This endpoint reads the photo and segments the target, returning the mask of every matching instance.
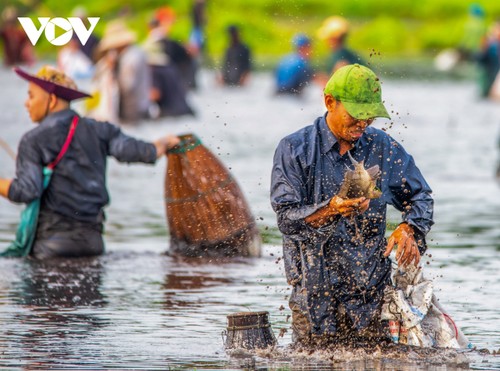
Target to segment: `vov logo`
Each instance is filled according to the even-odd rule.
[[[67,44],[73,36],[73,32],[76,34],[82,45],[85,45],[98,22],[100,18],[98,17],[89,17],[88,20],[91,26],[87,29],[81,18],[75,17],[64,18],[58,17],[54,18],[44,17],[37,17],[41,27],[37,28],[31,18],[27,17],[18,17],[18,19],[21,24],[31,43],[35,46],[44,31],[46,39],[54,46],[61,46]],[[64,31],[63,33],[56,37],[56,27],[58,27]]]

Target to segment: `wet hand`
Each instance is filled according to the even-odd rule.
[[[180,139],[178,136],[172,135],[167,135],[166,138],[167,146],[167,150],[168,150],[179,144],[181,140]]]
[[[335,196],[330,200],[329,206],[335,214],[339,214],[344,217],[348,217],[354,215],[363,213],[367,211],[369,207],[370,200],[364,197],[357,198],[351,199],[345,199]]]
[[[180,143],[180,138],[174,135],[169,134],[164,137],[160,138],[153,143],[155,145],[157,153],[157,158],[161,157],[162,155],[166,154],[167,151],[172,148],[176,145]]]
[[[387,247],[384,253],[384,257],[388,257],[392,251],[395,245],[397,245],[396,260],[399,265],[405,267],[413,263],[416,267],[419,263],[420,259],[420,254],[416,240],[415,240],[413,227],[406,223],[401,223],[394,231],[389,238]]]

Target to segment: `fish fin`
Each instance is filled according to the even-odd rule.
[[[374,166],[368,169],[366,169],[367,173],[369,174],[372,179],[376,179],[380,176],[381,172],[379,166],[380,165],[374,165]]]

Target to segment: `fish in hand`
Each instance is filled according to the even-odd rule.
[[[339,192],[337,195],[344,199],[364,197],[368,199],[372,199],[379,198],[382,193],[376,186],[376,182],[381,173],[378,165],[365,169],[364,164],[364,160],[357,162],[351,155],[349,151],[346,151],[351,161],[354,166],[354,170],[348,169],[344,175],[344,179]]]

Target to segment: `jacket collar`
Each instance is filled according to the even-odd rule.
[[[40,123],[40,125],[48,124],[49,123],[61,121],[65,121],[66,119],[71,118],[78,114],[73,110],[69,108],[68,108],[63,110],[52,113],[46,116]]]
[[[319,118],[318,126],[317,127],[320,140],[321,153],[324,154],[328,153],[337,143],[336,149],[339,150],[338,140],[328,126],[326,120],[327,111],[323,116]],[[368,138],[367,131],[369,131],[369,126],[360,138],[354,144],[354,148],[360,148],[366,146],[369,142]]]

